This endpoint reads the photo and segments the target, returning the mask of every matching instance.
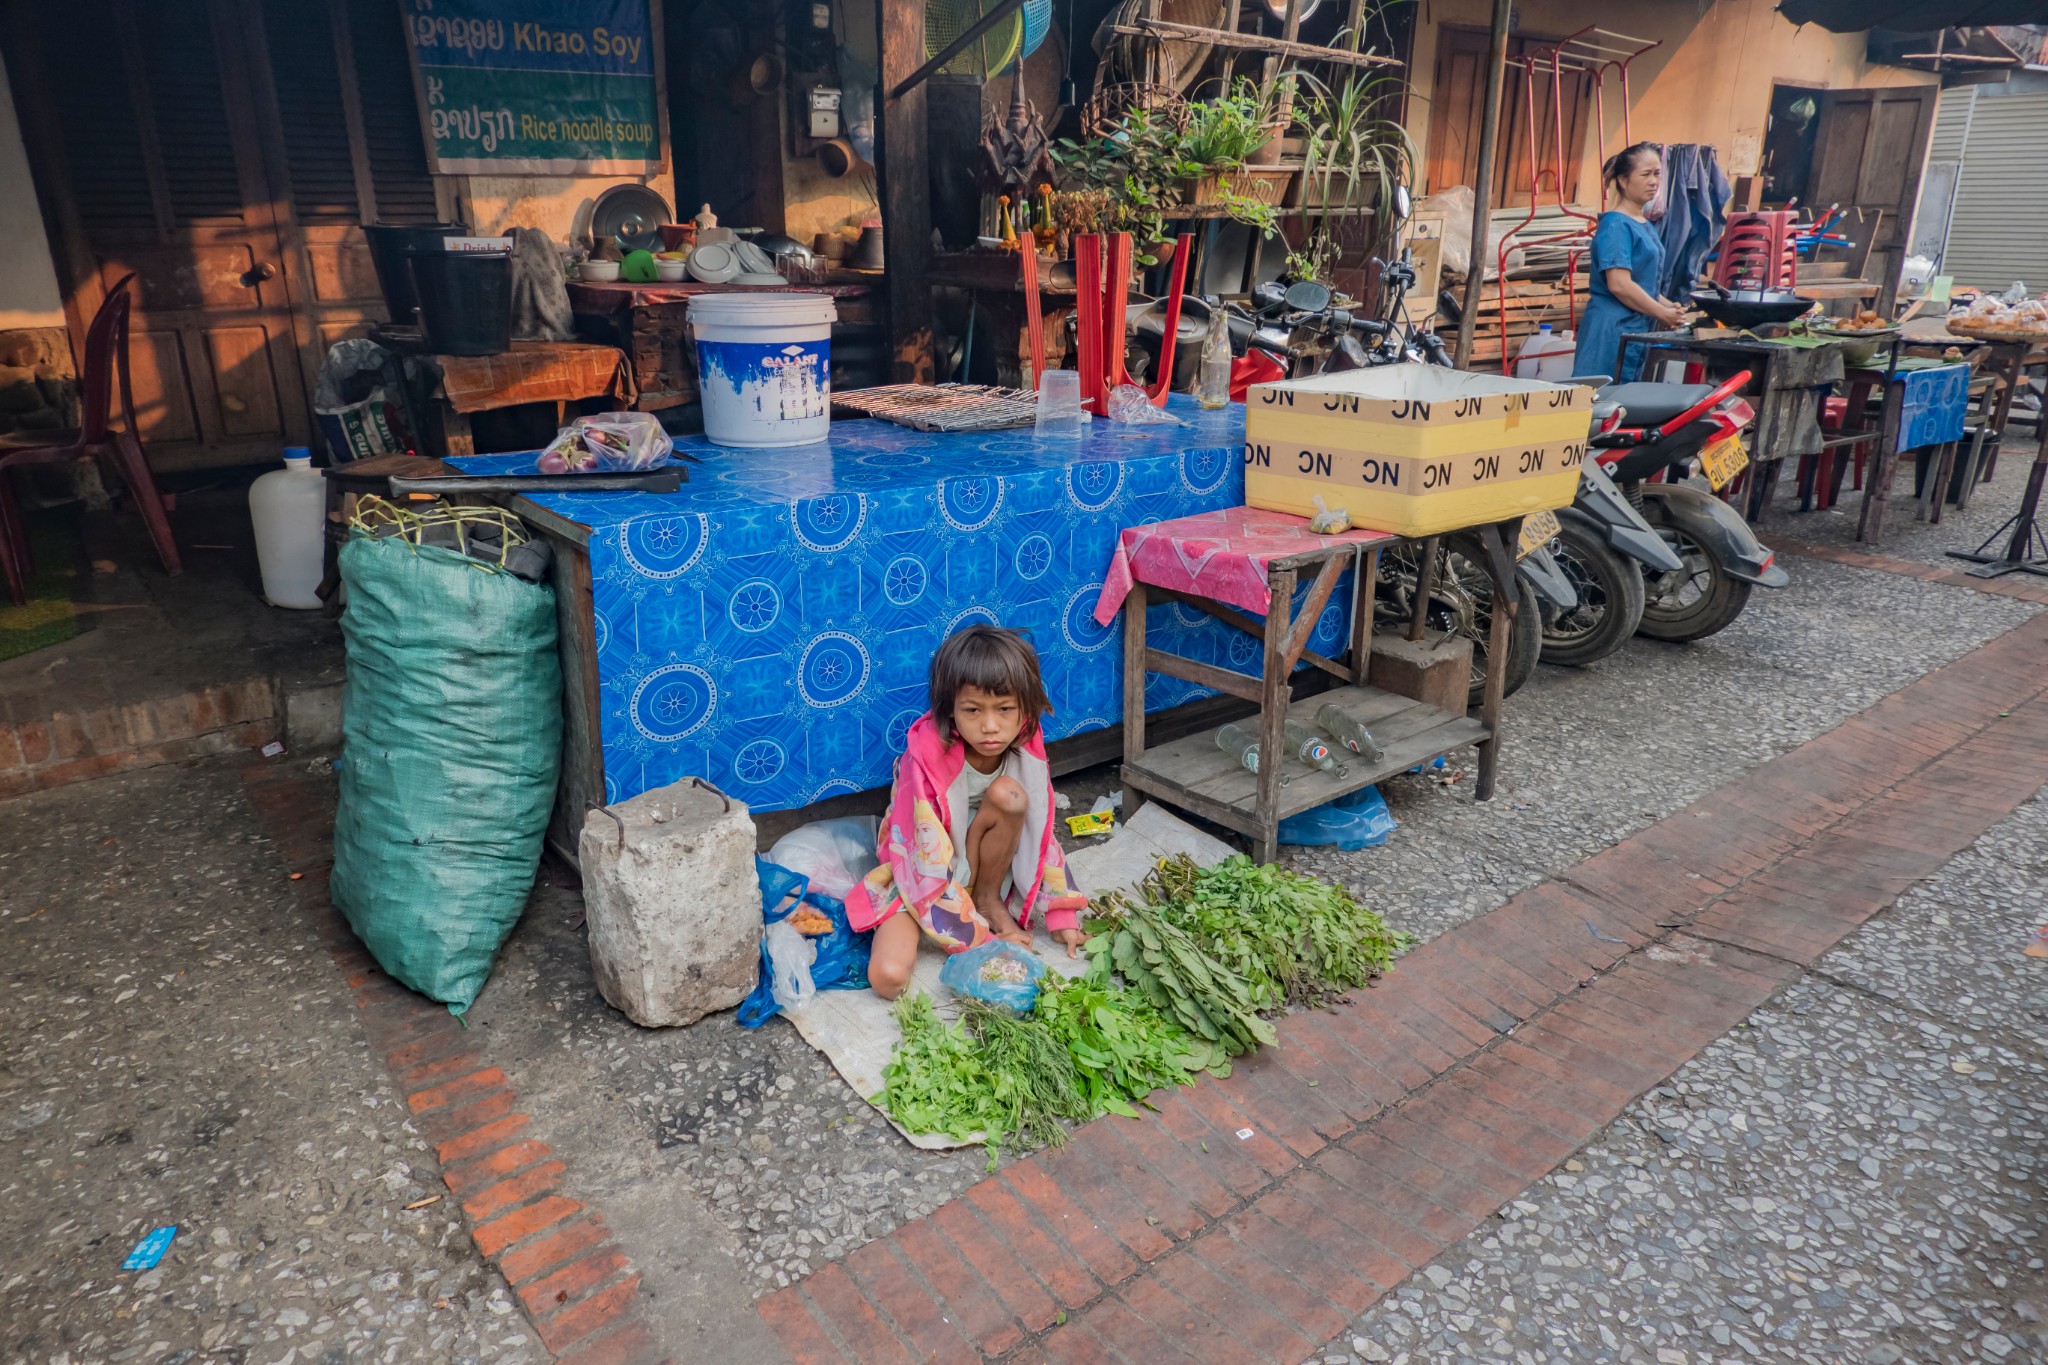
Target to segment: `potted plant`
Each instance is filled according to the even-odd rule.
[[[1241,77],[1232,90],[1212,100],[1191,105],[1176,149],[1192,182],[1188,203],[1192,205],[1231,204],[1235,199],[1272,207],[1281,203],[1293,171],[1288,167],[1251,164],[1279,142],[1284,128],[1271,91],[1262,93],[1257,83]]]
[[[1369,201],[1376,216],[1385,216],[1392,190],[1415,159],[1415,145],[1404,125],[1383,113],[1397,108],[1403,82],[1391,75],[1352,73],[1335,90],[1303,72],[1296,77],[1304,85],[1295,113],[1305,133],[1299,205],[1311,209],[1349,209]]]
[[[1052,153],[1070,190],[1097,188],[1109,198],[1102,226],[1109,231],[1129,231],[1142,246],[1144,264],[1155,264],[1170,249],[1166,221],[1179,208],[1221,206],[1229,216],[1269,235],[1277,231],[1277,209],[1293,171],[1285,167],[1245,169],[1245,159],[1279,134],[1269,105],[1248,80],[1235,93],[1169,118],[1150,110],[1134,110],[1104,134],[1085,143],[1062,139]]]

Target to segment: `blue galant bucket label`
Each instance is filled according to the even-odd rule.
[[[824,419],[829,413],[829,342],[750,343],[698,339],[700,380],[707,404],[735,405],[749,424]]]

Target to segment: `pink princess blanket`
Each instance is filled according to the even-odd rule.
[[[963,951],[988,941],[994,933],[967,890],[952,880],[955,840],[966,832],[947,829],[948,791],[966,762],[965,745],[945,742],[929,712],[909,728],[904,756],[898,761],[890,805],[879,834],[878,865],[847,897],[848,918],[854,931],[868,930],[907,905],[925,932],[950,952]],[[1041,735],[1035,735],[1016,746],[1028,803],[1005,905],[1018,924],[1028,929],[1041,919],[1048,932],[1075,927],[1087,898],[1069,888],[1062,852],[1054,834],[1050,770]]]

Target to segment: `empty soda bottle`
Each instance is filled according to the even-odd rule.
[[[1342,763],[1338,762],[1330,745],[1321,737],[1307,727],[1291,720],[1285,722],[1285,732],[1289,751],[1306,764],[1337,777],[1344,777],[1348,770]]]
[[[1330,702],[1326,702],[1318,710],[1315,718],[1318,725],[1342,747],[1372,763],[1381,762],[1385,756],[1383,750],[1364,725]]]
[[[1260,770],[1261,747],[1257,738],[1236,723],[1224,725],[1217,733],[1216,742],[1219,749],[1234,756],[1239,764],[1249,772],[1256,773]],[[1281,786],[1289,785],[1289,778],[1283,773],[1280,778]]]

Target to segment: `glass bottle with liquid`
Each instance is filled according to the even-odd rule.
[[[1227,754],[1233,755],[1240,766],[1253,773],[1260,772],[1261,746],[1257,736],[1236,724],[1225,724],[1216,734],[1216,746]],[[1289,778],[1283,773],[1279,779],[1282,786],[1289,785]]]
[[[1343,748],[1358,755],[1369,763],[1381,762],[1385,756],[1384,751],[1364,725],[1343,711],[1335,703],[1325,702],[1318,710],[1315,717],[1317,725],[1329,735]]]
[[[1285,724],[1285,734],[1289,752],[1309,766],[1339,778],[1347,774],[1348,768],[1337,759],[1330,745],[1311,729],[1289,719]]]
[[[1194,392],[1198,402],[1205,409],[1221,409],[1229,403],[1232,358],[1227,311],[1218,303],[1211,308],[1209,330],[1202,347]]]

